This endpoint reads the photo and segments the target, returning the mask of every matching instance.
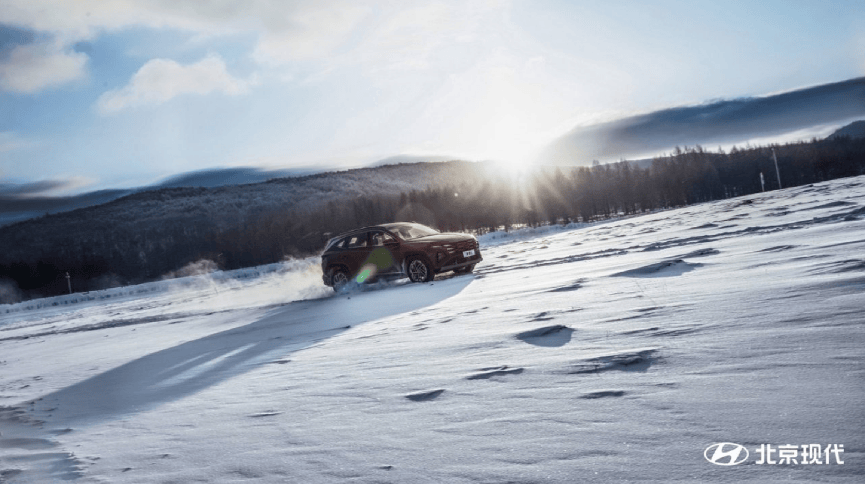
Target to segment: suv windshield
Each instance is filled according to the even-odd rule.
[[[407,240],[438,234],[439,232],[429,227],[418,224],[402,224],[398,225],[387,227],[393,232],[399,235],[402,239]]]

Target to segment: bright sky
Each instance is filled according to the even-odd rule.
[[[760,95],[865,76],[865,2],[851,1],[550,1],[530,0],[365,2],[352,0],[227,0],[213,1],[155,0],[0,0],[0,182],[67,181],[66,191],[143,185],[180,172],[225,166],[292,167],[344,167],[361,165],[394,155],[445,155],[468,159],[500,159],[523,163],[551,140],[576,126],[662,108],[725,98]]]

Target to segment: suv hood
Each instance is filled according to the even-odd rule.
[[[467,240],[474,240],[475,238],[471,235],[459,233],[442,233],[413,239],[406,242],[437,242],[442,243],[455,242]]]

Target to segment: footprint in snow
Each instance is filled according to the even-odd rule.
[[[417,402],[427,401],[435,399],[441,395],[445,390],[443,389],[435,389],[437,390],[426,391],[409,394],[404,397],[410,400]]]
[[[568,285],[563,286],[549,290],[548,292],[567,292],[576,290],[581,288],[586,281],[585,279],[579,279]]]
[[[609,397],[620,397],[625,395],[626,391],[616,390],[602,390],[585,393],[579,397],[585,399],[595,399]]]
[[[698,263],[690,263],[680,259],[661,262],[613,274],[614,277],[669,277],[678,276],[691,271],[695,268],[703,266]]]
[[[488,379],[499,376],[503,376],[522,373],[525,369],[521,368],[510,368],[505,365],[504,366],[484,368],[480,369],[480,372],[466,377],[467,380]]]
[[[699,249],[680,256],[675,259],[682,259],[689,258],[706,256],[719,254],[720,252],[719,250],[712,248],[702,248],[704,249]]]
[[[619,353],[587,359],[572,365],[566,372],[569,374],[579,374],[598,373],[612,370],[644,372],[659,359],[655,356],[657,349],[647,349],[632,351],[624,351]]]
[[[249,415],[249,417],[254,418],[259,418],[279,415],[283,412],[269,411],[267,412],[263,412]]]
[[[542,312],[537,314],[530,320],[533,321],[546,321],[551,320],[554,318],[550,316],[549,317],[547,312]]]
[[[815,268],[809,270],[810,273],[818,273],[842,274],[848,272],[856,272],[865,271],[865,260],[861,259],[847,259],[849,260],[835,261],[817,264]]]
[[[45,439],[35,438],[13,437],[8,438],[0,438],[0,448],[10,448],[30,450],[40,450],[53,448],[58,446],[59,444]]]
[[[554,325],[523,332],[516,335],[516,338],[533,345],[548,347],[560,347],[570,342],[573,330],[563,325]]]
[[[836,201],[812,207],[805,208],[802,210],[811,210],[831,208],[840,207],[845,207],[853,205],[857,205],[853,202],[845,201]]]
[[[23,471],[19,469],[2,469],[0,472],[0,482],[6,482],[6,479],[9,479],[22,473]]]

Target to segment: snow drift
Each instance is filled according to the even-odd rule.
[[[316,259],[299,260],[239,272],[211,274],[4,306],[0,316],[0,477],[8,482],[237,482],[724,482],[860,482],[865,469],[863,420],[865,315],[865,176],[739,198],[589,226],[551,229],[543,233],[492,234],[474,274],[335,295],[321,283]],[[759,464],[758,448],[815,444],[842,450],[827,464]],[[718,443],[737,443],[751,455],[739,466],[715,466],[704,453]]]

